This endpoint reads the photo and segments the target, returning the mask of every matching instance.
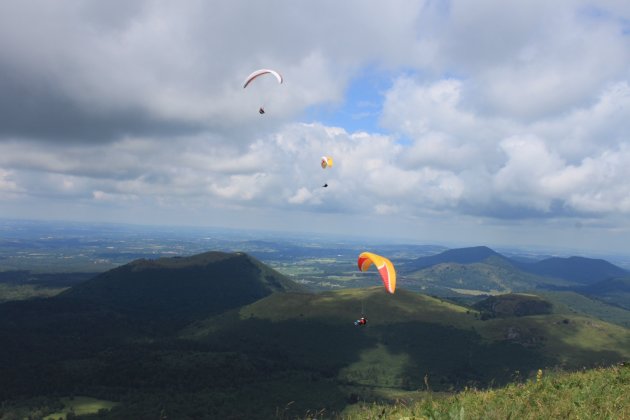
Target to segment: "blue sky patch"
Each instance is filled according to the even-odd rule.
[[[361,70],[350,82],[346,90],[343,103],[323,104],[311,107],[306,110],[304,118],[308,121],[317,121],[329,126],[341,127],[350,132],[365,131],[371,133],[384,133],[383,129],[379,124],[379,120],[382,110],[385,92],[392,87],[392,73],[380,70],[372,67],[368,67]]]

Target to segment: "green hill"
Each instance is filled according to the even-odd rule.
[[[435,255],[420,257],[404,264],[400,269],[404,272],[412,272],[433,266],[439,264],[446,263],[469,264],[482,262],[491,257],[493,257],[509,261],[507,258],[485,246],[478,246],[465,248],[451,249],[441,252]]]
[[[516,317],[549,314],[552,310],[552,304],[548,301],[538,296],[529,294],[506,294],[497,296],[491,296],[473,305],[473,307],[481,313],[482,319],[501,317]]]
[[[630,328],[630,310],[617,306],[605,303],[599,300],[571,291],[537,291],[536,294],[551,302],[553,306],[553,312],[561,314],[579,314],[591,317],[622,326],[626,328]]]
[[[209,315],[218,313],[253,302],[274,292],[297,291],[304,290],[303,287],[244,253],[208,252],[188,257],[161,258],[154,260],[140,259],[106,272],[78,285],[59,295],[59,299],[72,299],[90,302],[125,315],[151,318],[159,322],[166,320],[190,320]]]
[[[572,283],[564,280],[538,276],[521,270],[502,257],[491,256],[481,262],[467,264],[453,263],[442,263],[407,274],[404,278],[405,281],[417,286],[422,290],[426,288],[437,294],[446,296],[459,294],[470,295],[508,293],[514,291],[526,291],[538,288],[553,287],[569,287]]]
[[[615,305],[630,310],[630,277],[624,277],[606,279],[584,287],[575,289],[578,292],[595,298],[610,304]]]
[[[520,266],[526,271],[539,275],[564,279],[573,282],[583,284],[591,284],[613,277],[619,277],[627,275],[627,271],[609,262],[602,259],[596,259],[573,256],[568,258],[555,257],[546,259],[533,264],[525,264]]]
[[[389,296],[379,288],[366,289],[352,289],[316,294],[276,294],[246,306],[231,314],[198,323],[186,330],[185,336],[204,340],[228,342],[240,348],[265,348],[272,353],[298,354],[313,369],[323,363],[336,372],[336,379],[342,383],[357,386],[409,388],[421,387],[423,374],[432,374],[436,388],[445,390],[455,386],[505,383],[517,369],[523,373],[542,366],[575,367],[617,361],[630,357],[630,330],[580,315],[544,314],[551,305],[537,297],[530,297],[527,301],[536,301],[538,305],[530,305],[529,310],[537,315],[505,317],[481,321],[478,311],[424,295],[402,290]],[[351,322],[361,314],[361,309],[365,310],[369,324],[365,329],[355,328]],[[247,333],[254,325],[257,332],[254,336]],[[269,342],[265,337],[275,337]]]

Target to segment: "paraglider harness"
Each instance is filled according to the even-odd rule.
[[[365,326],[367,323],[367,318],[365,314],[365,308],[364,301],[362,298],[361,303],[361,317],[358,319],[354,321],[354,325],[357,326]]]
[[[367,323],[367,318],[364,316],[362,316],[362,317],[355,321],[354,320],[354,325],[357,326],[365,326]]]

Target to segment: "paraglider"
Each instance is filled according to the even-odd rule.
[[[279,84],[283,84],[283,78],[281,74],[274,70],[270,69],[260,69],[251,73],[244,81],[243,88],[247,88],[254,80],[262,76],[269,75],[274,76],[277,80]],[[260,106],[258,113],[262,115],[266,113],[263,106]]]
[[[367,323],[367,318],[364,316],[362,316],[362,317],[355,321],[354,320],[354,325],[357,326],[365,326]]]
[[[387,292],[392,294],[395,292],[396,284],[396,274],[394,266],[389,259],[373,253],[368,252],[364,252],[359,255],[357,263],[360,271],[366,271],[373,263],[378,270],[384,285]]]
[[[333,160],[331,157],[323,156],[322,155],[321,161],[321,165],[322,169],[326,169],[328,167],[332,167],[333,165]]]

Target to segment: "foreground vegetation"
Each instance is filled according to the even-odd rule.
[[[541,370],[535,378],[524,383],[513,383],[502,389],[481,390],[469,389],[447,397],[429,395],[416,401],[412,400],[400,400],[393,404],[384,403],[358,404],[348,408],[338,417],[347,420],[362,419],[479,419],[528,419],[551,418],[592,419],[617,419],[630,418],[630,367],[627,363],[607,368],[601,368],[571,373],[548,373]]]

